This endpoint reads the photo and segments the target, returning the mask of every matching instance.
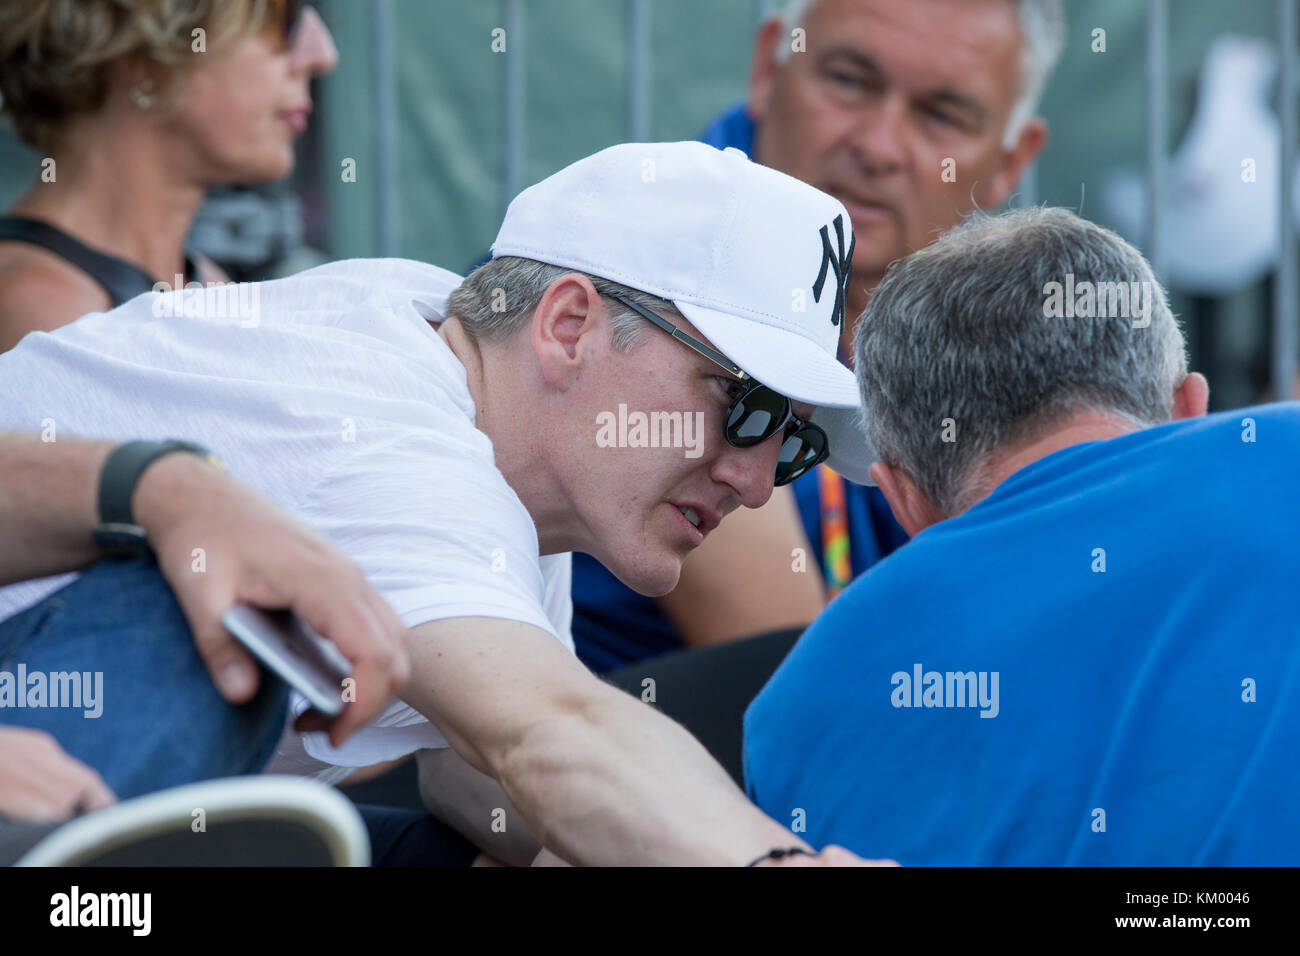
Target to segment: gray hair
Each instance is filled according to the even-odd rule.
[[[946,517],[961,513],[987,490],[981,487],[993,452],[1039,435],[1052,425],[1081,410],[1118,414],[1138,428],[1170,420],[1174,390],[1187,375],[1183,335],[1145,258],[1119,236],[1062,208],[1028,207],[996,216],[977,214],[927,247],[890,266],[864,313],[855,338],[855,360],[868,435],[883,462],[906,471],[919,488]],[[1075,290],[1084,283],[1142,282],[1148,295],[1144,325],[1116,318],[1115,299],[1106,310],[1099,294],[1095,311],[1111,318],[1066,318],[1050,304],[1069,273]]]
[[[621,295],[641,306],[670,319],[679,314],[671,302],[612,281],[575,270],[520,257],[504,256],[489,261],[472,272],[451,294],[448,301],[448,314],[458,317],[466,331],[476,341],[484,343],[499,341],[527,324],[548,287],[562,276],[575,273],[586,276],[603,297]],[[648,325],[644,318],[611,298],[607,303],[610,310],[613,346],[619,350],[629,349],[637,343]]]
[[[1025,123],[1034,115],[1048,80],[1064,48],[1066,27],[1062,0],[1009,0],[1017,5],[1023,40],[1020,68],[1020,89],[1003,136],[1003,149],[1013,148]],[[802,25],[807,11],[813,0],[791,0],[781,17],[790,31]],[[785,62],[791,54],[791,43],[785,42],[777,47],[777,62]]]

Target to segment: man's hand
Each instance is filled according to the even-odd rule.
[[[257,692],[258,670],[253,660],[221,624],[221,614],[239,602],[270,609],[289,608],[335,645],[352,664],[356,696],[339,717],[327,724],[321,714],[302,715],[300,729],[329,729],[331,744],[340,745],[349,735],[375,718],[410,674],[405,627],[384,599],[369,585],[360,569],[321,535],[305,527],[256,492],[240,484],[213,465],[188,454],[170,454],[146,469],[133,496],[133,511],[157,555],[159,565],[188,619],[196,645],[222,695],[233,704],[246,702]],[[204,570],[195,570],[195,549],[202,549]]]
[[[0,726],[0,813],[12,819],[33,820],[60,820],[70,818],[77,810],[95,810],[114,804],[115,798],[97,772],[76,760],[63,751],[53,737],[42,731],[24,728]]]
[[[542,849],[534,859],[530,865],[534,867],[571,867],[569,863],[547,849]]]

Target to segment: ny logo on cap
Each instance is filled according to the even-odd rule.
[[[850,266],[856,238],[852,235],[846,254],[843,232],[843,216],[837,215],[833,221],[837,238],[838,254],[832,249],[828,226],[821,226],[820,233],[822,244],[822,260],[818,276],[813,286],[814,301],[819,302],[827,275],[828,269],[833,272],[836,282],[836,295],[831,317],[832,325],[837,326],[841,323],[845,312],[846,292],[849,280]]]

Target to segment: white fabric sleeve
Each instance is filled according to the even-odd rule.
[[[535,527],[520,500],[491,462],[490,442],[469,424],[460,434],[414,432],[372,440],[345,457],[303,500],[304,517],[361,566],[371,584],[388,600],[407,627],[445,618],[479,616],[516,620],[556,633],[545,607],[545,591]],[[362,446],[364,427],[359,425],[357,443]]]
[[[492,462],[490,441],[466,422],[466,428],[449,432],[411,432],[368,441],[359,425],[356,448],[303,499],[304,517],[361,566],[371,584],[389,601],[407,627],[449,618],[485,617],[515,620],[538,627],[572,650],[565,617],[562,637],[547,612],[546,588],[538,555],[536,530],[525,508]],[[303,747],[311,757],[337,765],[357,767],[393,759],[418,749],[449,746],[443,736],[426,718],[403,701],[395,700],[379,718],[353,735],[341,748],[331,747],[324,732],[303,734]],[[568,555],[546,561],[555,581],[568,581]],[[566,587],[554,612],[564,616],[569,596]],[[306,709],[306,701],[294,693],[293,713]]]

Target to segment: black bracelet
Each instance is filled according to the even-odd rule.
[[[779,859],[797,854],[814,855],[809,851],[801,847],[793,847],[789,848],[774,848],[746,865],[746,867],[753,867],[765,860],[770,859]]]
[[[93,532],[93,539],[104,553],[118,557],[134,557],[152,553],[143,529],[136,523],[131,506],[135,485],[148,467],[158,459],[172,452],[182,451],[213,460],[206,449],[193,443],[180,441],[133,441],[122,444],[111,452],[102,469],[99,484],[98,505],[100,524]]]
[[[165,441],[130,441],[120,445],[112,451],[105,462],[100,475],[98,502],[101,524],[116,524],[135,525],[131,502],[135,486],[145,470],[156,460],[172,452],[183,451],[205,458],[211,454],[202,446],[186,441],[169,440]]]

